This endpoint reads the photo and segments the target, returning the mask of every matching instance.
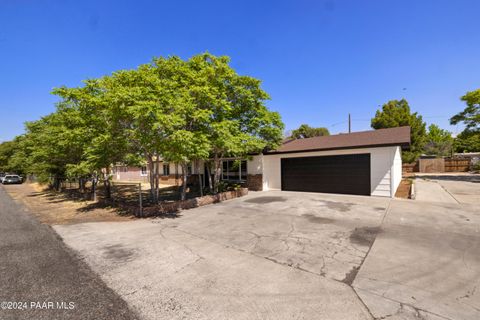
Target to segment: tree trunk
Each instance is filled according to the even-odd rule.
[[[213,187],[212,177],[211,172],[211,163],[209,162],[207,162],[207,167],[206,165],[207,170],[206,175],[207,173],[209,184],[209,189],[212,194],[214,192]]]
[[[55,175],[54,180],[54,190],[58,192],[62,191],[61,190],[61,180],[59,176]]]
[[[200,196],[203,197],[203,186],[202,177],[200,173],[200,165],[201,161],[199,160],[198,160],[194,163],[195,169],[195,170],[198,176],[198,180],[199,186]]]
[[[197,159],[192,162],[192,166],[193,173],[197,175],[198,176],[199,192],[201,197],[203,197],[203,188],[202,177],[200,173],[200,165],[201,161]]]
[[[57,179],[58,181],[56,174],[55,176],[54,174],[53,179],[51,182],[51,186],[53,189],[53,190],[57,191]]]
[[[110,173],[110,169],[108,166],[103,173],[105,193],[105,197],[108,199],[112,198],[111,197],[111,190]]]
[[[155,173],[153,159],[151,156],[147,156],[148,165],[149,173],[150,193],[151,199],[153,203],[157,203],[158,199],[157,200],[157,195],[155,187]]]
[[[198,174],[199,189],[200,193],[200,197],[203,197],[203,191],[202,178],[200,174]]]
[[[97,200],[97,185],[98,179],[96,173],[92,178],[92,191],[91,189],[92,195],[92,199],[95,203]]]
[[[214,157],[214,194],[217,194],[219,189],[219,185],[221,174],[221,161],[217,154]]]
[[[182,173],[182,179],[181,196],[181,200],[186,200],[187,179],[187,164],[183,162],[181,163]]]
[[[154,172],[155,179],[155,195],[156,203],[160,202],[159,201],[159,184],[160,176],[159,172],[160,164],[158,160],[158,156],[157,155],[157,159],[154,166],[155,168],[155,174]]]
[[[80,177],[79,180],[79,188],[81,193],[84,194],[85,192],[85,179],[84,177]]]

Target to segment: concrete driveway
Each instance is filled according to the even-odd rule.
[[[183,212],[182,216],[174,219],[151,219],[131,222],[91,223],[54,227],[66,243],[78,251],[104,280],[146,319],[371,319],[370,314],[350,285],[378,231],[390,199],[286,192],[253,193],[246,197]]]
[[[67,244],[79,252],[98,274],[145,319],[425,319],[480,319],[480,295],[477,289],[480,279],[480,213],[476,204],[452,203],[290,192],[261,192],[218,204],[185,211],[176,219],[147,219],[130,222],[88,223],[54,227]]]
[[[443,173],[441,174],[416,174],[415,187],[416,185],[416,200],[420,201],[449,203],[470,204],[480,204],[480,174],[462,173]]]
[[[392,201],[380,232],[353,284],[354,288],[375,317],[385,319],[480,319],[480,215],[480,175],[452,173],[450,174],[429,174],[419,175],[416,180],[417,196],[415,201],[397,200]]]
[[[355,289],[375,317],[393,319],[445,319],[472,320],[480,318],[480,295],[477,289],[480,285],[480,212],[477,206],[396,200],[392,202],[379,234],[353,284]]]

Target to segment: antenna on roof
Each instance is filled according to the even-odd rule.
[[[351,116],[349,112],[348,117],[348,133],[351,133]]]

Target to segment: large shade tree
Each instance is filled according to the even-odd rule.
[[[16,155],[18,161],[24,161],[24,164],[26,173],[33,173],[38,177],[40,181],[47,181],[53,178],[53,186],[58,189],[61,179],[65,177],[67,173],[68,166],[79,163],[82,158],[84,145],[78,137],[76,130],[81,119],[80,115],[76,110],[65,108],[63,103],[59,103],[57,107],[57,111],[36,121],[26,123],[26,133],[21,139],[19,151]],[[14,156],[11,161],[16,161]]]
[[[312,127],[306,124],[302,124],[298,129],[292,130],[291,137],[291,138],[296,139],[309,138],[319,136],[326,136],[330,135],[329,131],[327,128],[323,127]]]
[[[450,156],[452,152],[453,144],[453,139],[451,134],[449,131],[442,129],[438,126],[432,123],[428,128],[428,133],[426,139],[426,143],[424,147],[424,151],[426,154],[433,155],[440,157],[445,156]]]
[[[284,127],[279,114],[268,110],[265,103],[269,98],[268,94],[261,89],[261,81],[252,77],[239,75],[229,65],[230,60],[227,56],[218,57],[205,53],[191,58],[188,62],[192,75],[193,84],[189,90],[195,107],[202,110],[201,115],[209,115],[204,120],[201,126],[201,131],[208,139],[210,158],[213,164],[214,192],[218,192],[221,170],[221,158],[226,157],[244,157],[251,153],[260,152],[267,148],[276,148],[282,141],[282,132]]]
[[[1,143],[0,144],[0,172],[6,172],[11,171],[10,165],[9,164],[11,159],[15,153],[19,146],[18,145],[14,140],[11,141],[5,141]]]
[[[410,151],[402,151],[402,160],[407,163],[413,162],[422,154],[426,141],[426,125],[421,116],[416,112],[412,113],[409,104],[404,98],[400,100],[392,100],[383,105],[381,110],[377,111],[374,118],[371,121],[371,127],[377,129],[397,127],[406,126],[410,126],[411,132],[411,140]]]
[[[187,169],[190,163],[202,160],[213,163],[214,181],[214,192],[218,191],[221,169],[221,159],[225,157],[245,157],[252,153],[279,146],[282,138],[283,124],[278,113],[269,111],[264,103],[270,97],[261,88],[261,82],[257,79],[237,74],[229,64],[229,57],[217,57],[207,53],[184,60],[177,57],[158,58],[133,70],[122,70],[101,78],[88,80],[80,87],[61,87],[54,89],[53,93],[61,98],[56,111],[40,120],[27,124],[27,132],[22,139],[22,149],[28,161],[29,172],[47,177],[54,176],[56,180],[66,176],[91,177],[94,187],[101,174],[109,197],[110,193],[110,167],[117,162],[139,164],[141,158],[147,161],[150,173],[151,195],[155,203],[159,200],[159,160],[174,162],[182,168],[183,182],[181,198],[185,199]],[[0,165],[8,161],[0,159]],[[3,149],[11,149],[8,144]]]
[[[465,124],[465,129],[456,137],[454,145],[457,152],[476,152],[480,151],[480,89],[474,91],[468,92],[463,96],[461,98],[467,105],[464,110],[456,114],[450,120],[450,124],[455,125],[461,123]]]
[[[125,128],[119,119],[122,115],[117,105],[113,104],[107,99],[108,85],[108,76],[100,79],[92,79],[84,82],[84,86],[72,88],[62,87],[54,89],[53,93],[62,98],[57,112],[69,112],[76,115],[74,127],[70,131],[70,140],[75,142],[78,146],[77,160],[67,164],[66,176],[80,177],[82,181],[87,177],[91,178],[93,198],[96,199],[96,188],[98,180],[102,176],[107,199],[111,197],[110,171],[112,164],[124,160],[129,151],[129,143]]]

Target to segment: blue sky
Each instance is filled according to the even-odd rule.
[[[50,94],[51,88],[62,85],[78,86],[83,79],[101,76],[116,70],[132,68],[150,61],[153,56],[179,55],[184,58],[206,51],[219,55],[229,55],[232,59],[232,65],[239,73],[256,77],[263,81],[263,88],[273,97],[267,104],[272,109],[280,112],[287,128],[292,129],[303,123],[328,127],[333,133],[347,130],[347,114],[352,113],[352,127],[355,131],[369,129],[369,120],[381,104],[391,99],[407,98],[413,110],[423,115],[428,123],[434,122],[455,133],[463,128],[449,126],[448,118],[465,107],[459,99],[466,91],[479,89],[480,59],[480,27],[478,23],[479,1],[446,0],[400,1],[373,0],[209,1],[181,1],[0,0],[0,140],[8,140],[23,132],[23,122],[37,119],[53,111],[56,98]]]

